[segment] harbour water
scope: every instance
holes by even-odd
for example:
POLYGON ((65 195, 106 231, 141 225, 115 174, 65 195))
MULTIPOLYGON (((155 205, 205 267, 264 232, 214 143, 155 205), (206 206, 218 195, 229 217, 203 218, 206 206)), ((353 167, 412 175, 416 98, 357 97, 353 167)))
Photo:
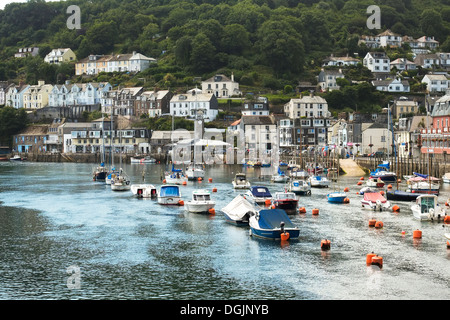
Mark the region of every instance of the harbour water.
MULTIPOLYGON (((306 208, 307 213, 291 215, 292 220, 300 229, 300 239, 284 243, 249 237, 248 229, 227 224, 220 210, 240 192, 232 189, 231 180, 236 172, 244 170, 253 184, 267 185, 272 193, 283 190, 283 185, 271 183, 269 179, 261 179, 258 168, 244 168, 238 165, 219 165, 208 167, 204 182, 191 182, 181 187, 183 199, 187 202, 195 188, 218 189, 211 197, 216 200, 215 215, 186 213, 183 207, 159 206, 155 200, 134 198, 131 192, 114 192, 105 184, 92 181, 93 164, 24 162, 20 163, 0 163, 0 235, 2 239, 0 254, 0 300, 69 299, 196 300, 332 300, 450 299, 450 251, 447 247, 442 222, 421 222, 414 219, 407 203, 399 202, 400 212, 372 212, 361 208, 357 177, 339 177, 339 187, 349 187, 349 204, 328 204, 325 195, 331 189, 313 189, 312 196, 301 196, 299 205, 306 208), (383 257, 383 267, 366 266, 366 255, 371 251, 383 257), (367 223, 371 217, 384 223, 383 229, 370 228, 367 223), (323 239, 331 240, 331 249, 323 252, 319 246, 323 239), (412 233, 419 228, 423 235, 421 239, 413 239, 412 233), (319 208, 319 215, 311 215, 312 208, 319 208)), ((164 166, 156 164, 127 164, 122 167, 132 177, 132 183, 151 183, 160 187, 164 166)), ((439 203, 444 204, 450 195, 450 185, 443 185, 439 203)))

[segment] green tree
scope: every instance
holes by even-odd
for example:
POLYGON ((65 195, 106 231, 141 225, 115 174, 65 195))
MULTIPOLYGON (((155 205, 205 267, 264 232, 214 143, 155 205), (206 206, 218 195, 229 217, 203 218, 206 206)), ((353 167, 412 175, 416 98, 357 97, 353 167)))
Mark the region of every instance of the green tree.
POLYGON ((7 106, 0 109, 0 145, 6 145, 12 147, 13 142, 12 139, 13 135, 17 134, 27 126, 28 122, 28 118, 25 109, 17 109, 7 106))
POLYGON ((211 42, 207 36, 203 33, 199 33, 193 40, 192 43, 191 64, 193 71, 200 74, 208 72, 214 70, 215 64, 214 58, 216 53, 216 49, 211 42))

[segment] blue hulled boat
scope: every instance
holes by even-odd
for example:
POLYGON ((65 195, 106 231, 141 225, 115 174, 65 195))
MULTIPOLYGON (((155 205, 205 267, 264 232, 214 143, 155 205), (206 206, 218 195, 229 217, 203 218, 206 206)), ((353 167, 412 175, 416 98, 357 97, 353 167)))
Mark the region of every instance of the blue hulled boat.
POLYGON ((251 235, 256 237, 275 240, 279 240, 282 238, 282 234, 287 233, 289 234, 289 239, 297 239, 299 236, 299 228, 294 225, 289 218, 285 211, 280 209, 270 209, 259 211, 256 215, 252 215, 249 220, 251 235))
POLYGON ((337 191, 338 192, 334 192, 327 194, 327 199, 329 203, 344 203, 346 198, 347 198, 347 194, 345 192, 341 192, 337 191))
POLYGON ((377 179, 380 178, 382 181, 387 182, 395 182, 397 181, 397 177, 395 173, 390 171, 390 165, 388 161, 386 161, 381 164, 379 164, 376 170, 370 173, 370 177, 377 179))

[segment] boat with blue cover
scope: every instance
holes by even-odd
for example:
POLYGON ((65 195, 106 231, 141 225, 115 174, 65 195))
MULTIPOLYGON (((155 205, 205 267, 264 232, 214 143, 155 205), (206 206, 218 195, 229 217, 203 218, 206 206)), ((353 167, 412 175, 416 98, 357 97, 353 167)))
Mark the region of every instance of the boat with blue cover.
POLYGON ((376 170, 370 173, 370 177, 376 179, 380 178, 382 181, 387 182, 396 182, 397 180, 397 176, 395 172, 389 171, 390 169, 390 165, 388 161, 385 161, 381 164, 379 164, 376 170))
POLYGON ((254 202, 258 204, 265 204, 266 200, 272 201, 272 196, 270 192, 267 187, 263 186, 253 186, 246 192, 246 196, 254 202))
POLYGON ((344 192, 343 192, 338 191, 334 192, 327 194, 327 199, 329 203, 344 203, 346 198, 347 198, 347 194, 344 192))
POLYGON ((160 187, 160 190, 157 198, 157 202, 162 205, 180 205, 181 195, 181 193, 178 185, 164 185, 160 187))
POLYGON ((298 239, 300 231, 298 227, 293 224, 284 210, 280 209, 269 209, 265 210, 261 210, 256 214, 251 216, 249 220, 250 231, 250 235, 253 236, 266 239, 279 240, 282 238, 282 234, 289 234, 289 239, 298 239))

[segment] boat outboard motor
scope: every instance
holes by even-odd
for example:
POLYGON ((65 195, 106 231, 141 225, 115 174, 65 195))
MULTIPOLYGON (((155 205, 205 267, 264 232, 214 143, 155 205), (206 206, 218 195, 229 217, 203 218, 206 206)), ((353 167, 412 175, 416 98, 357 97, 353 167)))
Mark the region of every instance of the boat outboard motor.
POLYGON ((376 210, 382 211, 381 202, 380 200, 376 200, 376 210))
POLYGON ((281 233, 282 233, 286 232, 284 230, 285 222, 281 221, 280 225, 281 233))

